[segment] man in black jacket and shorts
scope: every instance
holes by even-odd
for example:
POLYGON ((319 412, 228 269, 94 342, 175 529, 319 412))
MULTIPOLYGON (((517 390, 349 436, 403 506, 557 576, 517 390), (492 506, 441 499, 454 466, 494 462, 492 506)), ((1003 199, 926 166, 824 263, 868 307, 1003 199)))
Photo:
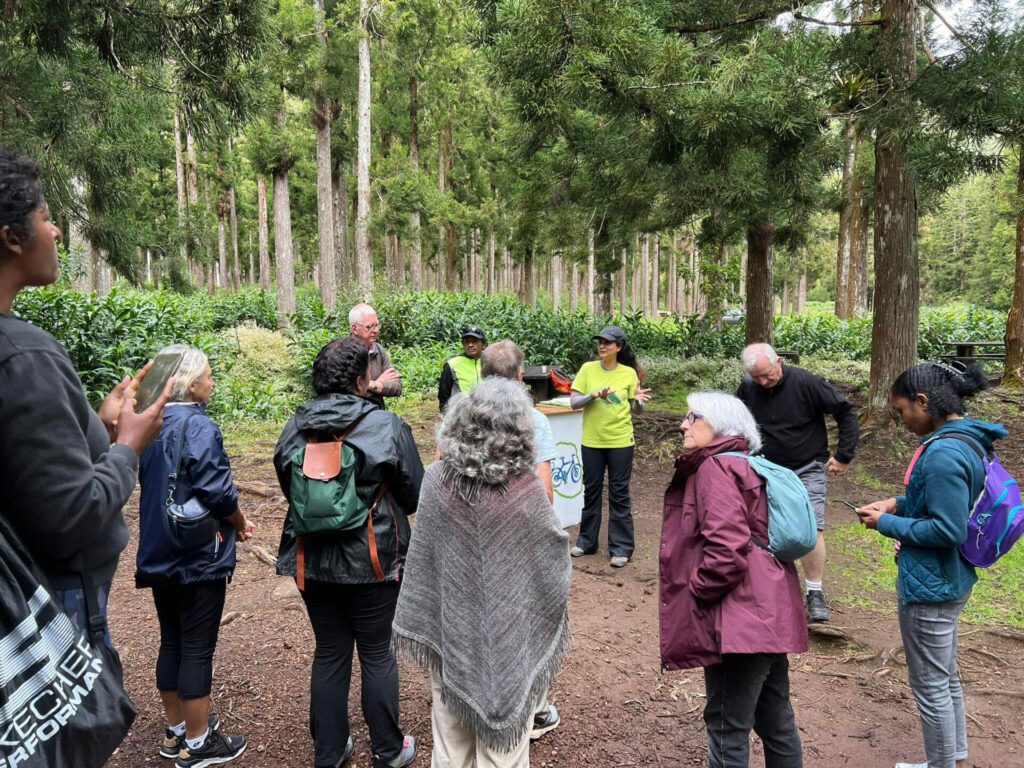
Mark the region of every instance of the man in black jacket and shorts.
POLYGON ((827 622, 830 615, 822 587, 826 558, 826 548, 824 538, 827 471, 843 472, 853 458, 859 438, 857 410, 837 389, 820 377, 796 366, 785 365, 770 344, 747 345, 741 357, 746 374, 736 394, 749 408, 760 428, 764 444, 763 455, 770 461, 793 470, 807 488, 816 515, 819 534, 816 548, 802 560, 807 589, 807 616, 809 622, 827 622), (830 454, 825 418, 826 414, 835 418, 839 428, 838 446, 835 454, 830 454))

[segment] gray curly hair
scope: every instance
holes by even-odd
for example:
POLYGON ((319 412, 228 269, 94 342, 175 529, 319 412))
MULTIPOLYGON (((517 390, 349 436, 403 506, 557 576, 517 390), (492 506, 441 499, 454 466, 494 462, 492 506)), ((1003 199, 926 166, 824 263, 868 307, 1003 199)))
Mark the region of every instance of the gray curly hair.
POLYGON ((484 379, 468 394, 459 394, 452 398, 438 432, 438 447, 447 467, 465 479, 491 485, 504 485, 509 478, 534 471, 535 450, 534 425, 531 413, 532 402, 520 383, 497 377, 484 379))

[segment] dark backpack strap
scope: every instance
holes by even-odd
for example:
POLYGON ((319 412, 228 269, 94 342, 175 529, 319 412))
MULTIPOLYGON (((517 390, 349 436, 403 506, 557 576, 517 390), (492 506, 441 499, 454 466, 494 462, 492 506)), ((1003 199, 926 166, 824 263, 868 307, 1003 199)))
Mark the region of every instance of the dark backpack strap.
POLYGON ((168 477, 168 495, 166 503, 168 507, 175 503, 174 497, 181 471, 181 462, 188 423, 194 417, 199 415, 198 411, 192 411, 185 418, 176 441, 175 451, 172 455, 171 470, 168 477))
POLYGON ((106 621, 100 610, 98 595, 98 587, 91 572, 85 569, 79 574, 83 589, 83 596, 86 614, 86 624, 88 638, 93 645, 103 645, 106 641, 106 621))
POLYGON ((950 431, 936 436, 927 441, 928 444, 943 439, 955 439, 970 446, 982 461, 987 458, 988 454, 978 440, 968 433, 956 431, 950 431))

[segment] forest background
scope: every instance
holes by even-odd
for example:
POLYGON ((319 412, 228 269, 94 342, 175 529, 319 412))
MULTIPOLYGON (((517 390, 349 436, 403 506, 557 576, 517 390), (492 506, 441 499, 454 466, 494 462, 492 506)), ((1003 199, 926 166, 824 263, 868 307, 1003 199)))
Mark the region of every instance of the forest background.
POLYGON ((169 341, 190 340, 212 353, 224 385, 217 399, 223 418, 281 420, 306 393, 308 364, 320 343, 347 330, 346 309, 362 298, 376 301, 388 345, 413 392, 430 390, 465 321, 520 341, 531 361, 576 366, 590 355, 588 338, 602 319, 616 314, 661 380, 729 388, 739 372, 721 364, 748 341, 762 340, 834 363, 831 374, 867 386, 866 420, 885 416, 884 395, 895 373, 912 361, 949 354, 954 340, 1005 341, 1004 385, 1024 383, 1024 24, 1017 0, 989 0, 952 7, 913 0, 825 3, 718 0, 707 2, 620 0, 346 0, 89 0, 9 0, 0 11, 0 142, 38 159, 66 246, 61 286, 24 295, 16 309, 62 339, 93 397, 169 341))

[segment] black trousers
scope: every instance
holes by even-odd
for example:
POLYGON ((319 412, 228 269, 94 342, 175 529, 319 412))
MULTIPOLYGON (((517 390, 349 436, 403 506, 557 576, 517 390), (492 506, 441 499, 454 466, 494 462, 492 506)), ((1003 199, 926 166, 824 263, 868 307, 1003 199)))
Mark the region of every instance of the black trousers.
POLYGON ((579 532, 576 545, 589 554, 597 550, 601 524, 604 477, 607 471, 608 479, 609 512, 608 523, 608 548, 610 556, 632 556, 634 549, 634 529, 631 511, 630 482, 633 463, 634 447, 616 448, 596 448, 582 446, 584 501, 579 532))
POLYGON ((161 638, 156 670, 157 686, 159 691, 176 691, 180 700, 201 699, 211 693, 213 661, 225 600, 227 579, 220 580, 159 586, 153 587, 153 597, 159 620, 161 638))
POLYGON ((704 714, 709 740, 709 768, 746 768, 749 764, 749 734, 752 729, 760 738, 764 747, 766 768, 802 768, 802 747, 790 700, 787 654, 724 654, 722 663, 704 668, 707 701, 704 714))
POLYGON ((350 733, 348 705, 354 645, 358 652, 361 671, 361 706, 368 728, 376 765, 384 765, 398 756, 403 746, 403 735, 399 725, 399 680, 397 663, 390 649, 392 623, 399 593, 399 585, 395 583, 344 585, 307 581, 303 596, 314 632, 316 643, 311 678, 310 732, 314 741, 316 766, 334 766, 342 758, 350 733))

